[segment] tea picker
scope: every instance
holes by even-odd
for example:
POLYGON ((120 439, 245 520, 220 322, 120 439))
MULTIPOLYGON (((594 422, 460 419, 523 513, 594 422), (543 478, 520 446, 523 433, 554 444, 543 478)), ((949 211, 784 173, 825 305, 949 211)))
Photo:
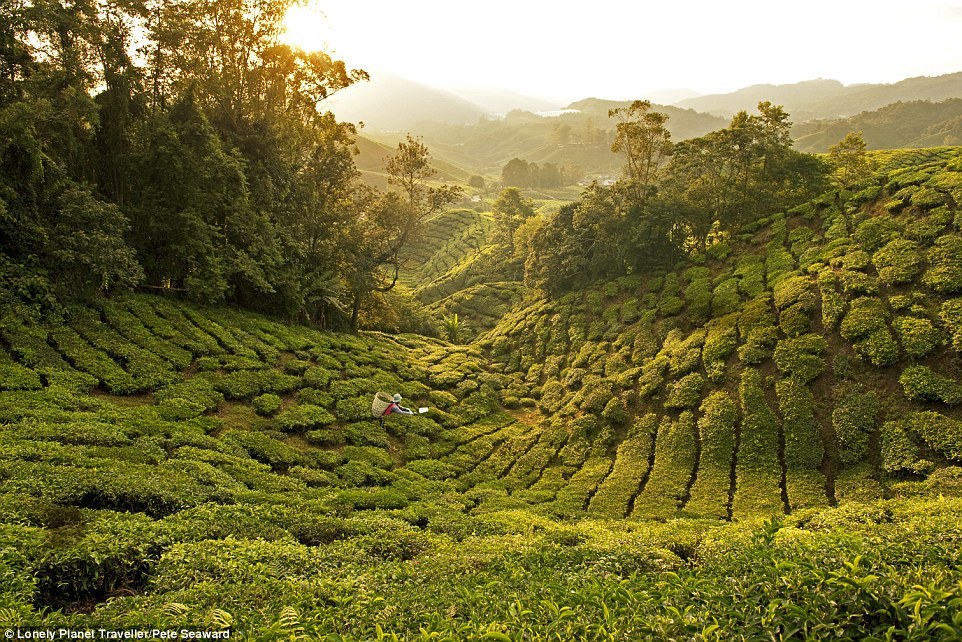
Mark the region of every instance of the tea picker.
MULTIPOLYGON (((400 403, 402 397, 398 392, 392 396, 384 392, 380 391, 376 393, 372 403, 372 416, 379 419, 382 424, 384 417, 393 414, 411 415, 416 414, 411 409, 401 406, 400 403)), ((422 407, 418 409, 418 413, 421 414, 428 412, 428 407, 422 407)))

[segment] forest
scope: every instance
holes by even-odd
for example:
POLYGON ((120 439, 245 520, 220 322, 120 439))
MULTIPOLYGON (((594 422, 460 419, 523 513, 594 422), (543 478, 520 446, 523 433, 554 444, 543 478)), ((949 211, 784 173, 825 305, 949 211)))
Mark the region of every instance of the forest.
POLYGON ((143 632, 144 640, 214 633, 255 640, 671 640, 956 640, 962 630, 962 147, 870 150, 863 133, 838 120, 823 154, 800 152, 787 109, 765 100, 712 131, 673 138, 671 115, 646 100, 605 103, 608 121, 596 130, 619 175, 574 187, 570 166, 516 158, 503 165, 454 172, 413 132, 386 150, 325 110, 325 99, 369 76, 323 53, 300 51, 280 39, 288 1, 18 0, 0 5, 0 625, 21 638, 45 630, 143 632), (414 415, 378 415, 371 399, 377 391, 400 395, 414 415), (359 147, 384 151, 380 189, 364 178, 374 167, 359 147))

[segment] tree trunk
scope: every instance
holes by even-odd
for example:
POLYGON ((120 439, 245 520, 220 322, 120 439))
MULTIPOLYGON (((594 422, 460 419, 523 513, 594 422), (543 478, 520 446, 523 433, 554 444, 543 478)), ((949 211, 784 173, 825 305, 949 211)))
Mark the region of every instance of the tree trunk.
POLYGON ((360 294, 354 292, 352 304, 351 325, 351 331, 356 334, 358 330, 358 321, 361 298, 360 294))

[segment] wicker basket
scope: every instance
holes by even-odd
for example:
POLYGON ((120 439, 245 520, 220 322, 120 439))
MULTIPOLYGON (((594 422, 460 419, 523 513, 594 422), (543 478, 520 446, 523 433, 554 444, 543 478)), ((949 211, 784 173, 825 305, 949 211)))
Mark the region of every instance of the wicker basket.
POLYGON ((378 391, 375 396, 372 403, 372 416, 376 418, 380 418, 391 404, 394 403, 393 396, 384 392, 378 391))

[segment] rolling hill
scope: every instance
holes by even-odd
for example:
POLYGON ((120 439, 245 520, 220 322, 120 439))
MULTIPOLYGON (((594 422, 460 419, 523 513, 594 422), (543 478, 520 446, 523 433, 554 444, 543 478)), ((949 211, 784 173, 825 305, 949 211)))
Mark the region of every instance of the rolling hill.
POLYGON ((811 121, 795 125, 792 130, 796 149, 808 152, 826 152, 830 146, 838 142, 849 132, 861 131, 868 149, 927 148, 962 144, 962 97, 938 102, 921 101, 897 102, 874 111, 864 112, 849 118, 827 121, 811 121))
MULTIPOLYGON (((61 318, 40 319, 23 307, 4 308, 0 332, 0 612, 8 627, 225 631, 252 638, 723 639, 732 633, 754 639, 791 629, 813 638, 884 636, 921 640, 958 637, 962 532, 962 149, 937 154, 890 156, 886 170, 857 185, 752 224, 666 273, 628 275, 550 300, 474 276, 457 281, 485 251, 490 223, 483 213, 451 213, 432 222, 438 251, 422 246, 415 257, 421 274, 449 274, 426 298, 466 310, 491 292, 512 291, 478 340, 465 346, 416 335, 332 334, 226 308, 202 308, 161 296, 118 295, 69 308, 61 318), (370 412, 375 390, 396 391, 427 413, 378 421, 370 412)), ((406 276, 408 287, 426 287, 414 273, 406 276)))
MULTIPOLYGON (((381 189, 386 189, 388 185, 386 166, 387 160, 396 153, 397 148, 382 142, 378 142, 362 134, 357 136, 355 143, 359 152, 354 158, 356 167, 360 170, 362 179, 365 183, 381 189)), ((466 183, 470 175, 467 171, 432 154, 431 165, 437 172, 433 179, 443 182, 451 182, 466 183)))
POLYGON ((821 79, 783 85, 762 84, 741 89, 730 93, 701 96, 680 101, 676 106, 728 117, 741 110, 753 111, 759 101, 767 101, 784 106, 796 122, 802 122, 807 120, 846 117, 865 111, 872 111, 893 103, 919 100, 940 101, 952 98, 962 98, 962 72, 933 77, 916 77, 889 84, 868 84, 844 85, 838 81, 821 79))

